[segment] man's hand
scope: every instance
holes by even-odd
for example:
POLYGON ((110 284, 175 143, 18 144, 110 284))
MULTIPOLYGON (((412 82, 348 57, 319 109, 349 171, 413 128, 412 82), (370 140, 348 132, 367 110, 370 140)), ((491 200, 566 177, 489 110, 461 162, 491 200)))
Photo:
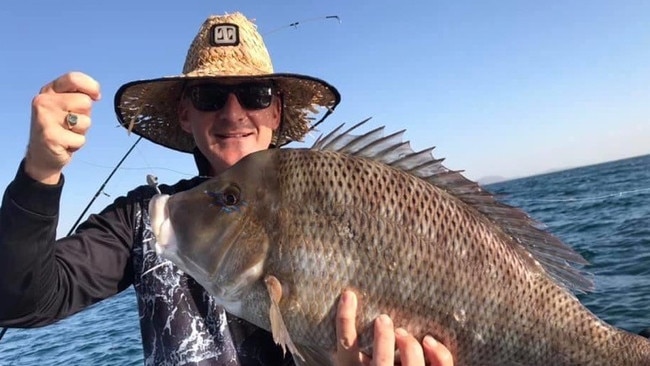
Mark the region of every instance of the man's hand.
POLYGON ((351 291, 346 291, 342 294, 339 304, 336 323, 337 333, 337 348, 336 361, 339 366, 350 365, 373 365, 378 366, 393 365, 395 360, 395 349, 399 350, 401 366, 423 366, 427 364, 434 366, 453 366, 453 360, 450 352, 446 347, 429 336, 424 338, 422 345, 411 335, 401 328, 395 329, 391 319, 385 315, 381 315, 375 320, 374 329, 373 354, 371 358, 359 352, 358 342, 355 323, 357 304, 356 295, 351 291))
POLYGON ((85 136, 91 124, 90 116, 93 101, 100 100, 100 85, 88 75, 76 71, 63 75, 42 87, 39 94, 33 99, 29 142, 25 160, 25 171, 32 178, 47 184, 56 184, 59 180, 62 169, 70 160, 73 153, 82 147, 85 143, 85 136), (76 124, 72 125, 67 123, 66 116, 70 113, 76 115, 76 124))

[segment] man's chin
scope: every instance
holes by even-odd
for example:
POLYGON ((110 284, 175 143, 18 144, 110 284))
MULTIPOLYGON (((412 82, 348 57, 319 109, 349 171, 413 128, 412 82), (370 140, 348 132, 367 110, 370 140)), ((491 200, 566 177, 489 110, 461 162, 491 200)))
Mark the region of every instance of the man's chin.
POLYGON ((215 169, 217 174, 226 169, 236 164, 240 160, 244 157, 254 152, 264 150, 259 148, 255 149, 254 148, 242 149, 232 149, 234 148, 224 149, 222 148, 216 151, 213 150, 208 160, 211 162, 213 169, 215 169))

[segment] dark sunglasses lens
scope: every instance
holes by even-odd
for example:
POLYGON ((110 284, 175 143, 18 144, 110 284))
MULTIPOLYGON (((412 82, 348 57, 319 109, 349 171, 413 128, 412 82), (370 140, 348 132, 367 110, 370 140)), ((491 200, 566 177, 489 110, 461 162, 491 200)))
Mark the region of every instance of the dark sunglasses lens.
POLYGON ((257 85, 243 85, 237 88, 236 94, 240 103, 244 108, 252 110, 266 108, 270 106, 272 99, 273 92, 271 86, 257 85))
POLYGON ((201 111, 216 111, 224 107, 230 93, 234 93, 242 107, 251 110, 263 109, 269 107, 272 101, 273 89, 271 86, 264 84, 245 84, 233 86, 214 84, 194 85, 189 91, 190 98, 195 108, 201 111))
POLYGON ((228 90, 224 90, 223 86, 217 85, 196 85, 190 91, 190 98, 195 108, 200 111, 216 111, 224 107, 228 97, 228 90))

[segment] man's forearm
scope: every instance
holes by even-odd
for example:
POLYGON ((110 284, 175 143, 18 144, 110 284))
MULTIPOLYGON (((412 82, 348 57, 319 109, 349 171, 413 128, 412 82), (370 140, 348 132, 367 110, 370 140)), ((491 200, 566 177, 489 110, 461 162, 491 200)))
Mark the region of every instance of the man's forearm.
POLYGON ((56 286, 57 277, 54 272, 53 244, 55 240, 62 183, 62 178, 57 185, 46 185, 32 179, 25 174, 22 163, 14 180, 7 188, 3 197, 0 213, 0 324, 12 326, 30 326, 34 321, 31 314, 38 313, 38 305, 56 286))

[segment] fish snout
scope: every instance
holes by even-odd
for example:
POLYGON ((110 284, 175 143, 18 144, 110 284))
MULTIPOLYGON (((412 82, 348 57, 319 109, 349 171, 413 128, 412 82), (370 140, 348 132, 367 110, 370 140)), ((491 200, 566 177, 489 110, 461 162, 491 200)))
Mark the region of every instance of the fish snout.
POLYGON ((152 248, 160 255, 166 252, 174 251, 177 246, 177 241, 175 231, 172 225, 170 218, 168 203, 170 196, 165 194, 160 194, 153 196, 149 203, 149 209, 151 228, 156 240, 152 242, 152 248))

